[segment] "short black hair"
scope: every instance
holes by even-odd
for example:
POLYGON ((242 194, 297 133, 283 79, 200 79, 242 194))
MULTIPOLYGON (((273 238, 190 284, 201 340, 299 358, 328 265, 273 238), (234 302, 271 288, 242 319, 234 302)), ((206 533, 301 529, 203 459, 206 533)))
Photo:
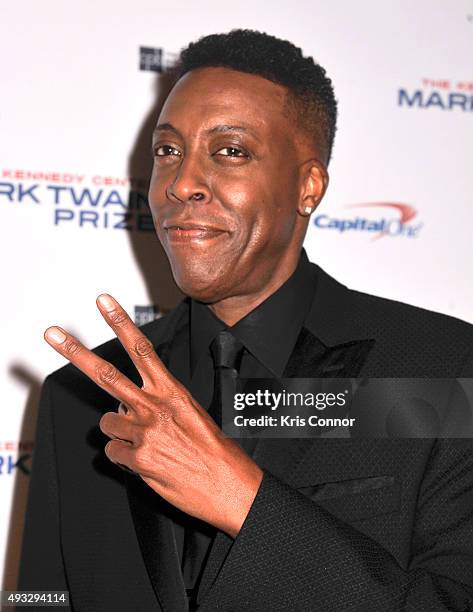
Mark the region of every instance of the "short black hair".
POLYGON ((191 43, 181 51, 175 71, 177 79, 194 69, 209 67, 224 67, 247 73, 258 75, 287 88, 289 95, 289 105, 295 112, 295 118, 299 126, 310 134, 317 149, 325 159, 321 160, 328 164, 331 155, 336 128, 337 114, 337 105, 331 80, 326 75, 326 70, 310 57, 304 57, 301 49, 290 42, 259 31, 247 29, 234 29, 227 33, 207 35, 191 43))

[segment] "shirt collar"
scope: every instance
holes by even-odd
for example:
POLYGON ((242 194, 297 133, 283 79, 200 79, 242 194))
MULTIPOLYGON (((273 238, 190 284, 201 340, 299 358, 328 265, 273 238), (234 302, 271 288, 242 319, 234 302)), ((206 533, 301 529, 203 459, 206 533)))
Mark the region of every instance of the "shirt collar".
POLYGON ((193 374, 198 363, 212 341, 220 331, 227 329, 244 344, 247 350, 277 377, 280 377, 293 349, 312 300, 315 288, 315 280, 312 274, 311 265, 304 249, 302 248, 298 264, 295 270, 286 282, 254 309, 230 328, 213 314, 206 304, 192 299, 190 316, 191 358, 191 373, 193 374))

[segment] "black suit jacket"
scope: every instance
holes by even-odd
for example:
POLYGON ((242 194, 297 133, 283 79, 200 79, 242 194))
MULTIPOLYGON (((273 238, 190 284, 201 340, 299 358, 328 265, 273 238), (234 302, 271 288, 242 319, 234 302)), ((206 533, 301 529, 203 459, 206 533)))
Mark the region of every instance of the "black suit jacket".
MULTIPOLYGON (((260 439, 253 456, 264 471, 264 479, 237 539, 217 533, 200 589, 202 611, 351 610, 473 610, 473 444, 468 440, 405 439, 361 440, 319 438, 286 440, 260 439)), ((46 377, 41 398, 20 569, 19 589, 69 589, 74 611, 185 611, 187 604, 170 518, 176 510, 137 477, 122 471, 107 459, 102 450, 108 439, 97 427, 101 414, 116 409, 117 402, 70 364, 46 377)), ((304 377, 342 376, 399 377, 473 377, 473 326, 453 318, 349 290, 313 264, 317 280, 315 298, 284 375, 304 377)), ((168 367, 172 339, 187 319, 188 303, 186 299, 167 316, 142 327, 168 367)), ((139 384, 139 376, 117 339, 94 349, 139 384)))

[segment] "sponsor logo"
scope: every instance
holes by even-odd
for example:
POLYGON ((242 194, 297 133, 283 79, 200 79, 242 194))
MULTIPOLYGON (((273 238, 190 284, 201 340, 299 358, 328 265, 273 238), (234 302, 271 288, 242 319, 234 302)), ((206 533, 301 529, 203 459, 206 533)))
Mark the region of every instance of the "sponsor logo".
POLYGON ((413 222, 417 217, 417 210, 412 206, 408 204, 389 202, 373 202, 346 205, 346 208, 369 209, 382 209, 394 212, 396 216, 384 215, 369 216, 360 214, 353 216, 331 216, 327 214, 319 214, 313 217, 313 223, 316 228, 323 230, 332 230, 340 233, 351 232, 363 232, 371 234, 373 239, 378 239, 386 236, 412 238, 417 237, 424 223, 418 221, 413 222))
POLYGON ((5 441, 0 441, 0 476, 12 476, 19 472, 29 476, 31 469, 31 465, 32 453, 34 445, 34 441, 14 441, 9 440, 5 441))
POLYGON ((452 81, 447 79, 439 79, 423 78, 419 87, 415 88, 410 88, 402 87, 398 89, 397 105, 406 108, 433 109, 452 111, 473 112, 473 81, 467 80, 452 81))
POLYGON ((137 326, 140 326, 160 318, 169 313, 173 309, 166 307, 161 307, 157 305, 148 305, 144 306, 140 305, 135 305, 134 310, 134 321, 137 326))
POLYGON ((177 53, 170 52, 160 48, 140 46, 139 49, 139 69, 142 71, 148 71, 160 73, 164 72, 175 64, 178 57, 177 53))
POLYGON ((66 172, 52 172, 4 169, 0 171, 0 205, 15 206, 43 206, 48 207, 52 224, 59 227, 75 227, 87 229, 119 229, 131 232, 148 232, 155 231, 146 196, 142 193, 148 186, 140 179, 125 179, 98 175, 88 176, 82 174, 66 172))
POLYGON ((160 310, 159 306, 155 305, 151 305, 145 306, 135 305, 134 310, 134 321, 137 326, 140 326, 157 319, 162 317, 164 313, 160 310))

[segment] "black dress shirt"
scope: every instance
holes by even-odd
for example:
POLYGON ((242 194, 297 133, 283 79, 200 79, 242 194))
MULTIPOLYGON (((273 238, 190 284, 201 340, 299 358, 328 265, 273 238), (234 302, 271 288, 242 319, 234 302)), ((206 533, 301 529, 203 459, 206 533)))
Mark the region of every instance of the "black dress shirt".
MULTIPOLYGON (((213 314, 206 304, 191 299, 190 307, 189 326, 184 326, 176 337, 171 348, 170 366, 175 375, 188 389, 203 408, 208 409, 212 399, 214 382, 214 368, 209 346, 221 330, 229 330, 245 347, 242 358, 239 374, 241 378, 264 378, 281 377, 291 354, 312 301, 315 289, 315 282, 306 252, 302 249, 298 265, 288 280, 253 310, 235 324, 230 327, 213 314)), ((184 539, 184 525, 193 521, 196 528, 212 537, 215 532, 214 528, 181 512, 173 518, 176 542, 182 566, 184 539)), ((251 456, 257 440, 249 438, 238 441, 251 456)), ((194 588, 195 585, 186 584, 186 589, 194 588)))

